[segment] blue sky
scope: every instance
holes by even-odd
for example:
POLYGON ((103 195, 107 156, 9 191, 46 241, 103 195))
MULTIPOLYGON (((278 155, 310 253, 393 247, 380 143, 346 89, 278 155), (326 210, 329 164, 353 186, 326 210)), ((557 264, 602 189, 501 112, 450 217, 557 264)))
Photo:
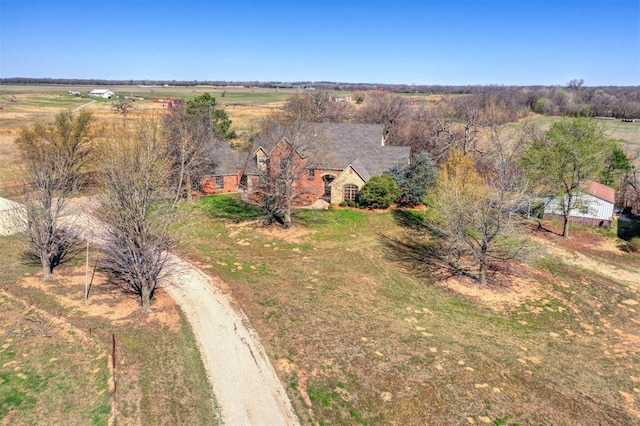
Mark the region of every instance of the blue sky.
POLYGON ((574 78, 584 79, 586 85, 640 85, 640 0, 410 0, 274 1, 240 0, 178 1, 160 0, 68 1, 0 0, 0 77, 16 77, 252 81, 319 81, 456 85, 476 84, 521 85, 562 85, 574 78))

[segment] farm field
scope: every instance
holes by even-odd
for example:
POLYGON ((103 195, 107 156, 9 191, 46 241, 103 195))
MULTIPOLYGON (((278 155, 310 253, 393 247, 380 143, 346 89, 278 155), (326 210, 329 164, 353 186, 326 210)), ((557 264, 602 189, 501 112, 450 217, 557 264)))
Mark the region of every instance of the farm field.
MULTIPOLYGON (((143 98, 145 100, 135 100, 137 113, 160 113, 163 109, 162 102, 154 103, 153 99, 175 98, 188 100, 207 91, 215 97, 217 105, 226 109, 234 124, 234 128, 243 132, 251 126, 250 118, 267 114, 274 109, 282 106, 286 100, 296 93, 300 93, 303 89, 279 89, 249 88, 229 86, 222 87, 214 86, 174 87, 155 86, 151 87, 129 86, 105 86, 122 97, 143 98)), ((86 98, 69 95, 68 90, 77 91, 85 95, 98 86, 56 85, 2 85, 0 87, 0 105, 4 106, 0 113, 0 128, 14 128, 28 124, 29 120, 46 118, 63 108, 75 108, 94 100, 98 101, 87 107, 105 118, 113 116, 109 106, 112 100, 86 98), (15 103, 8 102, 13 96, 19 101, 15 103)))
MULTIPOLYGON (((627 149, 632 150, 640 148, 640 122, 623 122, 620 120, 601 120, 600 122, 605 128, 610 137, 621 142, 627 149)), ((523 120, 515 126, 519 126, 524 123, 532 125, 541 130, 547 131, 555 121, 560 120, 560 117, 552 117, 533 114, 531 117, 523 120)))
MULTIPOLYGON (((640 256, 623 252, 614 233, 577 228, 568 242, 551 233, 532 230, 539 256, 529 265, 518 265, 511 271, 502 271, 502 285, 483 288, 458 280, 434 283, 420 271, 420 264, 400 261, 409 257, 392 242, 417 236, 405 223, 420 217, 420 212, 366 212, 339 208, 326 212, 299 212, 292 229, 264 228, 231 220, 239 215, 233 197, 206 197, 191 205, 184 205, 174 229, 180 252, 222 282, 256 328, 303 424, 567 424, 640 424, 640 270, 640 256)), ((149 317, 139 314, 136 302, 110 288, 99 274, 88 307, 81 302, 84 272, 80 261, 60 268, 60 278, 45 286, 38 280, 39 266, 26 260, 20 239, 0 237, 0 251, 6 267, 0 268, 0 303, 7 313, 0 316, 2 324, 17 335, 0 335, 0 365, 11 363, 1 370, 0 419, 11 424, 34 424, 48 411, 51 423, 63 423, 79 404, 66 398, 69 391, 100 396, 93 401, 83 401, 76 424, 105 424, 117 412, 117 424, 216 424, 216 414, 209 408, 211 396, 192 334, 175 304, 161 291, 149 317), (109 360, 112 333, 118 337, 118 403, 112 406, 109 360), (27 322, 53 323, 61 317, 69 324, 42 335, 21 335, 27 322), (73 360, 59 362, 69 345, 73 360), (38 378, 30 388, 21 376, 38 378), (66 376, 68 368, 77 368, 77 374, 66 376)), ((104 122, 122 119, 111 111, 111 102, 69 96, 67 90, 88 91, 96 87, 0 86, 0 196, 16 196, 22 188, 14 141, 20 126, 53 116, 62 108, 88 108, 104 122), (14 95, 19 102, 6 102, 14 95)), ((124 86, 115 90, 146 100, 137 102, 132 118, 159 115, 164 107, 146 97, 188 98, 209 91, 227 111, 240 132, 251 132, 255 119, 280 107, 296 90, 203 87, 191 88, 145 88, 124 86)), ((639 123, 604 122, 613 137, 640 147, 639 123)), ((545 128, 556 118, 536 117, 533 122, 545 128)))

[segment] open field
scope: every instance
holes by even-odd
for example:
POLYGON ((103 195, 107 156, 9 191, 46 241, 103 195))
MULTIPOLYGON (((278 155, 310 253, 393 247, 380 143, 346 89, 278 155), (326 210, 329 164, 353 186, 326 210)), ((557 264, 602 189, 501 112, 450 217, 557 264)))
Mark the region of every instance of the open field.
MULTIPOLYGON (((623 122, 620 120, 600 120, 599 123, 603 125, 610 137, 621 142, 625 146, 629 149, 635 149, 640 148, 640 122, 623 122)), ((540 130, 547 131, 553 123, 560 120, 560 117, 555 117, 533 114, 530 118, 522 120, 518 125, 525 123, 533 125, 540 130)))
POLYGON ((516 268, 501 287, 478 288, 475 284, 453 280, 443 283, 430 283, 428 277, 420 276, 420 264, 397 263, 391 259, 409 257, 393 250, 390 241, 406 237, 405 218, 389 212, 375 213, 339 209, 326 212, 301 212, 294 228, 288 231, 220 221, 220 210, 229 207, 222 197, 203 198, 197 206, 187 207, 178 233, 182 252, 222 279, 258 331, 300 415, 306 422, 319 424, 480 424, 486 421, 497 424, 634 424, 640 422, 640 329, 637 317, 640 300, 638 257, 619 251, 614 234, 577 229, 569 244, 553 234, 534 231, 541 255, 532 265, 516 268), (591 248, 584 254, 583 244, 591 248))
MULTIPOLYGON (((38 121, 51 120, 62 109, 76 109, 83 108, 89 110, 103 123, 123 119, 119 115, 113 112, 111 107, 115 100, 78 97, 67 94, 69 90, 78 91, 85 94, 98 86, 50 85, 4 85, 0 86, 0 155, 0 196, 14 196, 21 191, 21 171, 18 165, 17 153, 13 142, 20 128, 38 121), (17 102, 9 102, 13 98, 17 102)), ((128 86, 108 86, 121 96, 144 98, 135 100, 135 108, 128 118, 133 119, 144 117, 160 117, 165 110, 162 102, 154 102, 153 98, 169 98, 190 99, 200 94, 208 92, 215 96, 218 105, 224 107, 233 121, 233 127, 241 137, 257 130, 257 120, 281 107, 287 99, 296 93, 300 93, 301 89, 275 89, 203 86, 193 87, 150 87, 128 86)))
MULTIPOLYGON (((162 111, 162 103, 154 103, 152 98, 165 99, 163 98, 189 99, 206 92, 211 93, 216 99, 217 105, 225 108, 234 122, 234 127, 242 131, 250 126, 249 118, 266 114, 274 109, 282 106, 287 99, 297 93, 301 93, 303 89, 281 89, 249 88, 229 86, 225 87, 212 86, 174 87, 155 86, 151 87, 129 86, 104 86, 123 97, 145 98, 143 101, 135 100, 137 109, 145 111, 162 111)), ((91 99, 69 95, 68 90, 78 91, 85 95, 98 86, 54 85, 4 85, 0 86, 0 105, 4 106, 0 114, 0 128, 13 128, 27 124, 34 119, 46 118, 62 108, 74 108, 91 101, 91 99), (16 104, 7 101, 13 96, 19 100, 16 104), (48 107, 53 107, 56 111, 51 111, 48 107)), ((103 115, 109 115, 108 105, 114 101, 98 99, 97 104, 89 106, 89 110, 96 110, 103 115)))

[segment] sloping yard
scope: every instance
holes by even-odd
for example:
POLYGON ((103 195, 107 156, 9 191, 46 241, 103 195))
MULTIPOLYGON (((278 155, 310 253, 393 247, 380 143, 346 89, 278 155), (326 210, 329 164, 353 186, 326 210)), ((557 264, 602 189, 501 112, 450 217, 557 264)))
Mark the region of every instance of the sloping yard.
POLYGON ((225 283, 258 332, 303 422, 334 424, 536 424, 632 424, 640 422, 640 329, 637 317, 640 299, 637 286, 609 271, 622 270, 630 277, 638 277, 638 256, 619 251, 615 237, 578 229, 568 243, 548 232, 536 233, 540 255, 532 264, 501 272, 503 286, 480 289, 466 281, 429 282, 429 277, 420 275, 419 263, 396 262, 385 240, 404 237, 407 230, 389 213, 336 210, 325 212, 301 212, 293 229, 287 231, 221 220, 220 198, 211 197, 185 209, 182 224, 176 228, 181 251, 225 283), (592 249, 581 250, 583 241, 592 249), (574 260, 582 256, 591 262, 574 260))
POLYGON ((197 424, 216 424, 217 418, 212 402, 213 396, 192 331, 175 304, 163 291, 158 292, 151 315, 141 314, 138 301, 108 283, 99 271, 95 275, 88 305, 83 304, 85 277, 84 265, 70 263, 55 270, 55 281, 44 282, 37 275, 41 268, 24 257, 24 244, 19 237, 0 237, 0 252, 3 262, 0 272, 0 395, 0 425, 64 424, 82 425, 197 424), (114 388, 111 354, 114 335, 116 343, 116 369, 117 387, 114 388))

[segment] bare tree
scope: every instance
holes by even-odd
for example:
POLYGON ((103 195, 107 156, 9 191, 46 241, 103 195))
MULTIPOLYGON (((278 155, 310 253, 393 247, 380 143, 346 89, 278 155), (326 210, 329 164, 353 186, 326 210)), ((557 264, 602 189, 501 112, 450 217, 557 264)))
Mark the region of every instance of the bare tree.
POLYGON ((356 115, 356 121, 366 123, 385 124, 385 136, 390 144, 402 145, 395 140, 396 135, 400 128, 403 120, 411 110, 411 104, 407 99, 402 97, 383 92, 373 92, 368 94, 362 106, 356 115))
POLYGON ((126 100, 120 100, 112 103, 112 109, 115 113, 123 115, 123 122, 127 123, 126 122, 128 115, 135 110, 135 106, 133 102, 126 100))
POLYGON ((144 121, 132 130, 117 129, 109 147, 109 155, 104 156, 102 173, 103 187, 97 215, 104 225, 102 255, 102 265, 123 287, 139 296, 143 311, 150 311, 150 302, 157 286, 165 280, 171 273, 169 250, 173 244, 169 234, 169 227, 172 209, 162 198, 166 188, 168 173, 168 166, 166 160, 165 146, 162 140, 160 124, 154 121, 144 121))
POLYGON ((472 156, 464 154, 460 148, 454 148, 442 168, 434 196, 433 206, 439 216, 430 226, 432 233, 438 236, 442 246, 438 253, 439 260, 451 270, 474 278, 482 285, 486 283, 487 273, 492 265, 508 262, 515 259, 523 259, 528 247, 527 241, 523 239, 520 225, 524 219, 520 213, 526 202, 526 188, 522 174, 513 170, 511 160, 505 155, 507 151, 497 152, 490 162, 492 167, 486 171, 486 176, 481 176, 478 172, 472 156))
POLYGON ((41 149, 51 153, 55 153, 58 171, 59 174, 64 174, 64 179, 58 179, 58 184, 68 186, 60 189, 70 192, 78 191, 81 187, 81 177, 93 151, 92 143, 95 138, 94 124, 95 120, 90 112, 82 111, 75 117, 71 111, 65 110, 57 114, 53 123, 37 123, 30 128, 22 129, 16 142, 26 162, 32 161, 38 162, 42 154, 41 149))
POLYGON ((300 120, 296 115, 284 113, 269 118, 263 122, 261 137, 275 147, 270 155, 266 172, 262 177, 262 186, 267 207, 272 211, 272 215, 280 220, 285 228, 289 227, 293 221, 291 217, 294 200, 301 192, 303 179, 326 152, 326 147, 321 144, 322 136, 322 126, 318 124, 300 120))
MULTIPOLYGON (((170 162, 171 172, 170 180, 174 195, 174 204, 181 199, 191 200, 194 184, 205 174, 207 169, 212 166, 213 160, 207 153, 207 142, 213 139, 213 133, 210 127, 202 120, 187 115, 184 107, 176 107, 169 110, 164 117, 164 132, 168 143, 167 148, 170 162)), ((215 143, 226 143, 224 140, 215 143)))
POLYGON ((411 108, 404 113, 391 131, 389 138, 391 144, 411 147, 414 158, 422 152, 427 152, 432 159, 438 163, 442 163, 446 159, 450 149, 456 147, 460 148, 464 153, 483 153, 482 135, 492 128, 518 119, 522 113, 515 104, 511 109, 509 102, 504 97, 489 93, 478 93, 450 99, 445 97, 438 105, 429 107, 411 108))
POLYGON ((624 208, 629 208, 637 212, 640 212, 640 173, 636 166, 631 165, 633 164, 637 164, 640 157, 640 149, 636 149, 630 152, 628 159, 629 167, 625 168, 624 173, 620 176, 619 185, 619 189, 616 193, 616 204, 624 208))
POLYGON ((349 120, 353 114, 352 107, 346 102, 342 103, 336 102, 329 92, 318 90, 307 91, 303 94, 294 96, 288 100, 284 107, 285 114, 297 116, 300 120, 308 122, 344 122, 349 120))
POLYGON ((26 224, 25 233, 31 252, 41 263, 45 281, 52 277, 54 268, 70 258, 74 253, 77 246, 78 238, 71 230, 70 224, 63 222, 64 209, 69 195, 75 186, 78 170, 74 168, 70 152, 63 149, 70 146, 57 138, 64 134, 54 125, 37 123, 33 127, 22 129, 15 143, 20 151, 28 182, 25 197, 26 224))

